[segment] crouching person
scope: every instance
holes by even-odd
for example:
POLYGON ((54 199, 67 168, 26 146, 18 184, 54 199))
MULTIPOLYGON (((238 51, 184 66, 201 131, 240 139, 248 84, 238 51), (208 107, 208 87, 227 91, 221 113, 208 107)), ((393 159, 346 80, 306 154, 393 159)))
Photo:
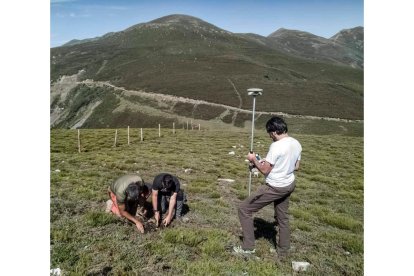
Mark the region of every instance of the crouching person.
POLYGON ((180 183, 176 176, 166 173, 161 173, 155 177, 153 182, 152 189, 152 202, 155 220, 158 227, 160 224, 161 214, 166 214, 166 215, 162 222, 164 226, 168 226, 171 222, 174 217, 179 218, 182 216, 183 206, 185 198, 185 194, 180 188, 180 183))
POLYGON ((144 188, 143 190, 144 183, 141 177, 135 174, 128 174, 120 177, 108 187, 108 194, 110 198, 107 202, 107 212, 111 212, 115 214, 120 217, 124 217, 136 225, 137 229, 142 233, 144 233, 144 227, 141 221, 135 216, 139 203, 145 195, 144 188))
POLYGON ((149 218, 151 215, 152 214, 148 211, 152 209, 152 203, 147 201, 148 199, 151 195, 152 189, 152 185, 147 183, 144 183, 144 185, 142 185, 142 189, 140 190, 140 194, 138 202, 140 209, 136 211, 138 212, 136 214, 141 216, 145 218, 149 218))

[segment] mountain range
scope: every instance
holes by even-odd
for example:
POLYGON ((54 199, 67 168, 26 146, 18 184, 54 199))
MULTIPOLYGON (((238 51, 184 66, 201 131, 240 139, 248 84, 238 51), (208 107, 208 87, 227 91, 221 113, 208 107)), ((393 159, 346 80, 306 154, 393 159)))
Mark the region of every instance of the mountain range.
POLYGON ((155 127, 154 122, 159 121, 166 124, 191 120, 200 120, 241 127, 249 120, 252 101, 246 90, 252 87, 263 88, 263 95, 257 99, 256 108, 259 114, 283 114, 287 116, 334 119, 363 120, 363 27, 341 30, 329 40, 303 31, 280 29, 266 37, 251 33, 239 34, 226 31, 200 19, 186 15, 170 15, 145 23, 137 24, 122 31, 109 33, 101 37, 82 40, 73 40, 63 46, 51 48, 51 127, 75 128, 80 127, 119 127, 128 125, 138 127, 155 127))

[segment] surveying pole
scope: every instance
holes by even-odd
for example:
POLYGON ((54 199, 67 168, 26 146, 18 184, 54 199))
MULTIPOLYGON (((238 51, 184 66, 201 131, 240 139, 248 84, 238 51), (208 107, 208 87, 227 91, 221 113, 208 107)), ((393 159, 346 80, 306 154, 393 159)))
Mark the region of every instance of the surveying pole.
MULTIPOLYGON (((250 88, 246 90, 248 91, 248 95, 253 97, 253 101, 252 118, 251 138, 250 151, 251 153, 253 153, 253 146, 254 132, 255 112, 255 105, 256 97, 262 95, 263 89, 257 88, 250 88)), ((253 167, 251 163, 249 166, 249 178, 248 195, 250 196, 251 191, 252 173, 252 169, 253 167)))

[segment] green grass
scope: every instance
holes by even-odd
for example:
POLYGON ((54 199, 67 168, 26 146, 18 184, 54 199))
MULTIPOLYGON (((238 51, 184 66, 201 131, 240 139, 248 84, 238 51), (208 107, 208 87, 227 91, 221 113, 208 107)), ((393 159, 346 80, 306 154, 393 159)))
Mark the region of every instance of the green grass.
MULTIPOLYGON (((249 131, 195 131, 178 129, 174 136, 171 130, 164 130, 162 137, 158 137, 158 129, 144 129, 145 140, 141 143, 138 129, 130 128, 130 146, 127 142, 127 129, 118 128, 118 146, 113 146, 115 129, 81 129, 81 154, 77 151, 77 130, 51 129, 50 166, 50 229, 51 267, 59 267, 68 275, 96 275, 108 273, 115 275, 143 274, 158 275, 292 275, 290 261, 309 261, 312 265, 310 271, 302 274, 309 275, 362 275, 364 259, 363 218, 364 195, 363 174, 363 138, 357 136, 290 134, 301 142, 303 148, 301 168, 297 175, 297 186, 290 200, 291 244, 292 248, 288 263, 277 265, 275 261, 274 245, 273 206, 267 206, 255 215, 257 258, 244 259, 231 253, 231 247, 240 244, 240 225, 237 214, 237 204, 247 196, 248 171, 245 156, 250 144, 249 131), (144 181, 151 182, 156 174, 163 171, 170 172, 178 176, 188 197, 188 223, 174 221, 170 227, 152 231, 142 235, 129 223, 104 212, 107 195, 107 186, 119 176, 128 173, 139 172, 144 181), (234 183, 220 182, 218 178, 234 178, 234 183), (228 151, 235 151, 236 155, 229 155, 228 151)), ((255 132, 255 149, 264 157, 271 141, 264 130, 255 132)), ((261 176, 252 180, 252 191, 256 190, 264 178, 261 176)))

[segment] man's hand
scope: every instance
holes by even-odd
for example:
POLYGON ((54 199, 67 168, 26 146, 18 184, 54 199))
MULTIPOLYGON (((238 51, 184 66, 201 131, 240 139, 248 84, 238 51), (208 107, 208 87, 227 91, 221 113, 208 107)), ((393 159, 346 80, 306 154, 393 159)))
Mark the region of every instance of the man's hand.
POLYGON ((139 232, 140 231, 143 235, 144 231, 144 227, 142 223, 140 222, 136 222, 136 226, 139 232))
POLYGON ((252 162, 253 164, 254 160, 256 160, 256 157, 254 152, 250 153, 250 151, 247 156, 247 159, 251 162, 252 162))
POLYGON ((163 224, 165 227, 169 225, 171 221, 171 216, 167 215, 165 219, 163 220, 163 224))

